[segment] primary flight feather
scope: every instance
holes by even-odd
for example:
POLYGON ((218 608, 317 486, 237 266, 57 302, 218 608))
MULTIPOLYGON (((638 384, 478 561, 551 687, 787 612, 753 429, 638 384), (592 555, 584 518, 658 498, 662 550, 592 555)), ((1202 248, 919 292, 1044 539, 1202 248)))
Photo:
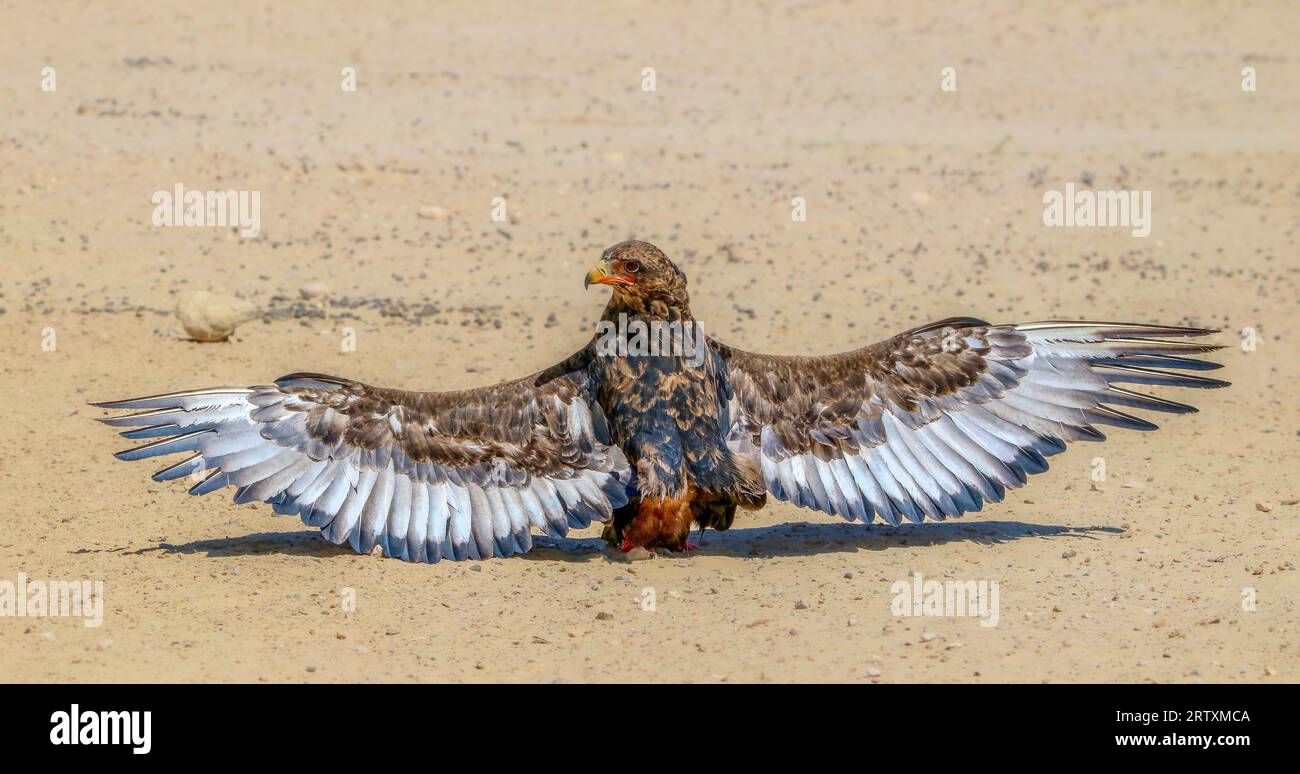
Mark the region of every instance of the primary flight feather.
POLYGON ((1216 330, 1094 321, 994 325, 972 318, 949 318, 849 352, 822 357, 751 354, 700 335, 694 347, 685 275, 657 247, 632 240, 607 248, 585 281, 614 288, 598 329, 624 334, 630 321, 674 332, 673 350, 647 353, 597 337, 567 360, 531 376, 483 388, 452 392, 418 392, 376 387, 333 376, 296 372, 266 386, 203 389, 93 405, 139 412, 101 419, 129 438, 153 441, 116 454, 125 461, 184 452, 191 455, 153 475, 159 481, 207 473, 189 492, 199 495, 233 485, 236 502, 268 501, 277 513, 296 514, 331 542, 419 562, 503 557, 530 550, 534 530, 556 537, 601 520, 606 540, 622 548, 687 550, 692 525, 728 529, 738 508, 761 509, 768 496, 861 522, 941 519, 979 510, 1039 471, 1072 440, 1104 440, 1097 424, 1151 431, 1156 425, 1126 410, 1191 413, 1194 407, 1128 389, 1125 384, 1205 388, 1228 383, 1191 373, 1221 367, 1190 356, 1220 348, 1193 340, 1216 330))

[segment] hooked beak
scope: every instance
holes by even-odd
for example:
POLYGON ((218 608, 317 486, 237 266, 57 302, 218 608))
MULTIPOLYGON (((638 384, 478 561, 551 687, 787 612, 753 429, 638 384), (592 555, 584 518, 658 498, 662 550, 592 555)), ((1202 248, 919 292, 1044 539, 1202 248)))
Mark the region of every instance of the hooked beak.
POLYGON ((604 260, 600 260, 587 274, 584 281, 584 290, 592 284, 619 285, 632 285, 632 280, 610 272, 608 263, 604 260))

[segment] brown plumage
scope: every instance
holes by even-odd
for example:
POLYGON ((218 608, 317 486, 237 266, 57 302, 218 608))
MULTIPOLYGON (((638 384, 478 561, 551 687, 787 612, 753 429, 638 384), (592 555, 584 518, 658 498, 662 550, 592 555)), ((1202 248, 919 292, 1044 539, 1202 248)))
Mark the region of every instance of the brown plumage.
POLYGON ((406 392, 318 374, 294 373, 269 386, 199 390, 96 405, 145 411, 103 420, 131 438, 161 439, 118 454, 126 460, 190 451, 192 456, 154 475, 158 481, 209 472, 190 492, 200 494, 232 484, 238 502, 267 501, 280 513, 296 513, 331 541, 416 562, 503 556, 530 550, 534 529, 559 537, 594 520, 607 522, 604 538, 622 548, 687 550, 692 526, 727 529, 739 508, 760 509, 771 496, 853 520, 920 521, 976 511, 1047 467, 1045 457, 1064 451, 1066 441, 1104 439, 1096 424, 1148 430, 1156 426, 1117 407, 1187 414, 1193 407, 1118 387, 1118 383, 1217 388, 1227 383, 1188 373, 1219 366, 1190 356, 1218 348, 1190 340, 1213 330, 1123 323, 1064 322, 994 325, 972 318, 955 318, 923 326, 849 352, 824 356, 763 355, 739 350, 704 336, 689 307, 686 276, 661 250, 645 242, 629 241, 608 248, 585 281, 614 288, 590 344, 564 361, 529 377, 478 389, 450 392, 406 392))

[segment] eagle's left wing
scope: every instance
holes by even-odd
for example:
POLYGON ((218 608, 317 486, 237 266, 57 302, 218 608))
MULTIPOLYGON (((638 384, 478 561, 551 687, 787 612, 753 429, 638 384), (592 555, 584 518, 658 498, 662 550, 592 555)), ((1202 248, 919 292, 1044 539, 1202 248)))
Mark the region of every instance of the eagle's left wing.
POLYGON ((557 536, 611 516, 612 510, 626 504, 631 472, 621 449, 609 443, 601 409, 591 398, 584 351, 567 361, 533 376, 488 387, 454 392, 416 392, 383 388, 319 374, 292 374, 262 387, 205 389, 98 404, 102 408, 144 410, 134 414, 101 419, 135 439, 159 439, 116 454, 125 461, 183 452, 191 456, 153 475, 158 482, 207 473, 190 491, 197 495, 234 485, 236 503, 266 501, 279 513, 299 514, 307 525, 319 527, 327 540, 367 554, 378 544, 387 555, 413 561, 480 559, 526 552, 532 547, 531 528, 557 536))
POLYGON ((1203 329, 1122 323, 1058 322, 994 325, 966 317, 931 324, 847 353, 816 357, 759 355, 710 342, 725 366, 722 373, 730 417, 729 446, 759 463, 768 490, 778 499, 869 523, 877 515, 890 523, 939 519, 981 509, 985 501, 1001 501, 1005 488, 1023 486, 1027 475, 1047 470, 1046 457, 1063 451, 1067 441, 1105 439, 1095 424, 1152 431, 1157 426, 1114 406, 1178 413, 1195 412, 1193 407, 1116 386, 1123 383, 1186 387, 1223 387, 1228 383, 1184 372, 1219 368, 1217 364, 1186 356, 1220 348, 1184 339, 1216 332, 1203 329))

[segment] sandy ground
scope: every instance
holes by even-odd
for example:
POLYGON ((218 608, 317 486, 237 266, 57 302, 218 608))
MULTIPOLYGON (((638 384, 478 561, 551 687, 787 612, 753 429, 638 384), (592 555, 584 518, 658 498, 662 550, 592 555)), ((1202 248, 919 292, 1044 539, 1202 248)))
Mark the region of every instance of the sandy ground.
POLYGON ((5 398, 0 453, 0 579, 102 579, 107 602, 102 627, 67 618, 0 618, 0 678, 12 681, 1295 681, 1300 679, 1300 485, 1297 481, 1300 179, 1300 14, 1291 3, 1109 3, 1094 9, 827 3, 731 3, 725 11, 654 2, 600 10, 405 3, 328 8, 15 2, 0 8, 0 348, 5 398), (714 336, 757 351, 837 352, 954 313, 1002 321, 1085 317, 1221 326, 1227 390, 1177 395, 1203 408, 1150 434, 1122 432, 1056 458, 1051 471, 975 518, 896 529, 841 523, 779 503, 706 541, 698 556, 626 563, 603 554, 594 530, 514 560, 422 566, 334 549, 297 522, 148 480, 152 468, 110 457, 127 443, 99 424, 85 402, 218 384, 260 384, 292 370, 319 370, 391 386, 445 390, 487 383, 547 366, 584 343, 607 293, 580 280, 602 247, 633 235, 662 245, 690 274, 694 309, 714 336), (1154 228, 1145 240, 1122 229, 1044 228, 1041 195, 1068 183, 1153 192, 1154 228), (243 240, 228 229, 152 227, 150 195, 176 185, 262 191, 262 236, 243 240), (1001 620, 891 615, 892 583, 911 578, 998 581, 1001 620), (223 345, 185 341, 171 312, 178 294, 199 288, 246 297, 265 312, 223 345), (327 282, 329 302, 298 302, 299 286, 327 282), (1258 92, 1241 91, 1241 67, 1257 68, 1258 92), (808 222, 791 221, 792 196, 807 198, 808 222), (339 88, 344 66, 359 69, 356 93, 339 88), (939 90, 944 66, 957 68, 957 92, 939 90), (1258 331, 1254 352, 1235 345, 1244 326, 1258 331), (339 352, 343 327, 356 329, 357 351, 339 352), (656 67, 657 91, 641 91, 642 67, 656 67), (507 200, 508 223, 489 218, 496 196, 507 200), (40 90, 43 66, 56 68, 56 91, 40 90), (1092 481, 1095 456, 1105 460, 1107 480, 1092 481))

